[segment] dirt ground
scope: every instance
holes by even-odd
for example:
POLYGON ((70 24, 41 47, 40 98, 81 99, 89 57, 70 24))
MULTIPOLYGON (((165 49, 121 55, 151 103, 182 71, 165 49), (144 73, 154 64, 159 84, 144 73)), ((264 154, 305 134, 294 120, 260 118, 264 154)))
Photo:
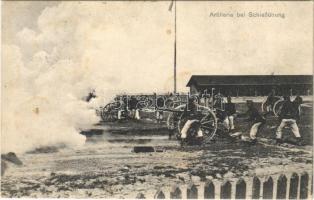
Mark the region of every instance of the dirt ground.
MULTIPOLYGON (((195 146, 181 147, 177 140, 168 140, 168 133, 164 125, 157 125, 152 122, 122 122, 118 124, 113 123, 105 125, 101 124, 94 127, 96 135, 88 135, 85 146, 70 149, 66 147, 58 148, 39 149, 18 156, 23 163, 20 167, 8 162, 8 168, 1 180, 1 197, 57 197, 88 198, 135 198, 138 193, 154 192, 165 186, 170 186, 175 184, 184 185, 194 182, 204 181, 208 179, 214 179, 223 180, 227 178, 240 177, 260 176, 278 173, 290 172, 294 170, 312 170, 312 119, 309 114, 299 125, 302 134, 305 140, 305 145, 301 147, 289 144, 293 137, 289 130, 285 130, 285 139, 287 143, 279 146, 274 144, 275 129, 278 124, 275 117, 268 117, 266 126, 260 132, 257 145, 250 145, 242 141, 231 141, 219 135, 215 141, 201 146, 195 146), (134 146, 152 146, 163 152, 136 153, 132 152, 134 146)), ((238 131, 247 132, 247 125, 242 123, 243 119, 237 119, 238 131)))

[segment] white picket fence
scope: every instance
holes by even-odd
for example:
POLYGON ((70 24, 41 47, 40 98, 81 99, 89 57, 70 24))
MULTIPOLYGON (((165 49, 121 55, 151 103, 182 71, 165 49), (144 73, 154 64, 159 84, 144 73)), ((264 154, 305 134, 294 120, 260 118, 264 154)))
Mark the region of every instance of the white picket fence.
POLYGON ((313 187, 313 176, 312 172, 304 172, 298 173, 292 172, 294 173, 289 173, 259 177, 249 177, 237 179, 223 180, 210 180, 206 182, 201 182, 196 184, 184 185, 176 185, 169 187, 160 188, 155 194, 138 194, 136 198, 161 199, 312 199, 313 187))

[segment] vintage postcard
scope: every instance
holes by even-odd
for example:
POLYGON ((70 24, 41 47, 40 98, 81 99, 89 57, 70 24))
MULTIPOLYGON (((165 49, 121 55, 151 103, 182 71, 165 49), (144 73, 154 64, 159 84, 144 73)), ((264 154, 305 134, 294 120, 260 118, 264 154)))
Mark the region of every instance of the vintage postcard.
POLYGON ((1 7, 1 198, 86 198, 127 199, 313 199, 313 1, 191 1, 187 0, 121 1, 30 1, 3 0, 1 7))

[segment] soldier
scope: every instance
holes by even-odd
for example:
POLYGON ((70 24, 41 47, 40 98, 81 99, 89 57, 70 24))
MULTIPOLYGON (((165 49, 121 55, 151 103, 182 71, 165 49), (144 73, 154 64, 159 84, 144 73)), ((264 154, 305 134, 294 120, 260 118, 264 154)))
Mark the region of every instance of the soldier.
POLYGON ((236 113, 235 104, 231 102, 231 98, 229 95, 227 98, 227 103, 225 103, 225 104, 226 120, 225 118, 224 122, 229 131, 231 131, 235 129, 234 124, 234 118, 236 113))
POLYGON ((219 92, 218 94, 214 96, 213 108, 214 107, 219 109, 223 109, 223 97, 219 92))
POLYGON ((213 107, 215 110, 218 121, 219 122, 223 123, 224 127, 227 131, 226 132, 230 131, 229 130, 229 122, 227 118, 228 117, 226 112, 224 108, 225 103, 223 103, 223 97, 219 92, 218 94, 214 96, 213 103, 213 107))
POLYGON ((131 96, 129 106, 130 113, 130 117, 134 119, 135 118, 135 114, 136 106, 138 102, 139 101, 135 98, 137 97, 131 96))
POLYGON ((159 110, 159 108, 164 108, 165 104, 165 100, 161 97, 157 98, 156 92, 155 94, 154 92, 155 101, 156 105, 155 106, 156 119, 157 123, 161 123, 163 120, 163 114, 164 114, 162 110, 159 110))
POLYGON ((86 98, 87 103, 88 102, 92 100, 92 99, 97 97, 96 94, 95 89, 92 89, 89 93, 87 97, 86 98))
MULTIPOLYGON (((190 97, 184 111, 183 116, 187 118, 187 120, 182 129, 180 133, 181 133, 181 139, 184 140, 187 138, 188 131, 191 127, 193 123, 198 121, 197 118, 197 100, 190 97)), ((201 129, 199 128, 197 131, 197 136, 198 138, 202 138, 203 137, 203 133, 201 129)))
POLYGON ((254 106, 254 104, 252 100, 247 100, 247 104, 248 108, 247 114, 249 115, 248 121, 253 123, 252 124, 250 130, 250 139, 251 139, 250 143, 252 144, 256 144, 257 141, 256 136, 261 127, 266 123, 264 116, 262 116, 254 106))
POLYGON ((141 118, 140 113, 140 109, 138 108, 136 108, 135 113, 135 118, 136 120, 140 120, 141 118))
POLYGON ((297 123, 297 119, 298 121, 300 116, 299 113, 299 107, 302 102, 302 98, 298 98, 293 102, 291 102, 290 97, 290 96, 286 95, 288 96, 284 96, 284 102, 280 113, 279 114, 279 118, 281 122, 277 129, 276 134, 276 143, 279 144, 283 143, 282 138, 282 132, 283 128, 287 126, 290 127, 297 140, 296 143, 298 145, 302 145, 302 141, 301 137, 297 123))
POLYGON ((124 102, 122 97, 119 97, 117 101, 119 102, 120 106, 118 112, 118 120, 121 120, 123 117, 124 113, 126 109, 126 105, 125 102, 124 102))
POLYGON ((273 107, 276 101, 277 101, 281 98, 275 96, 274 93, 274 91, 272 91, 268 96, 265 103, 266 105, 266 110, 267 114, 273 112, 273 107))
POLYGON ((301 106, 300 106, 303 102, 303 101, 302 97, 298 96, 296 96, 295 101, 294 99, 293 104, 298 108, 297 121, 298 122, 299 122, 301 113, 301 106))
POLYGON ((156 119, 157 123, 162 123, 163 119, 163 111, 159 110, 156 110, 156 119))

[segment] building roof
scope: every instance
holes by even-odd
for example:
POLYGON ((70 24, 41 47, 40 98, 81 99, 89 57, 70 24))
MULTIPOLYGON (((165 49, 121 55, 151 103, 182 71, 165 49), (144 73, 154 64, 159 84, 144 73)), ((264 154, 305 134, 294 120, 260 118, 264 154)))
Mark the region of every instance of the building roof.
POLYGON ((313 84, 313 76, 311 75, 192 75, 188 83, 187 82, 187 87, 191 86, 192 85, 202 86, 221 85, 286 85, 313 84))

